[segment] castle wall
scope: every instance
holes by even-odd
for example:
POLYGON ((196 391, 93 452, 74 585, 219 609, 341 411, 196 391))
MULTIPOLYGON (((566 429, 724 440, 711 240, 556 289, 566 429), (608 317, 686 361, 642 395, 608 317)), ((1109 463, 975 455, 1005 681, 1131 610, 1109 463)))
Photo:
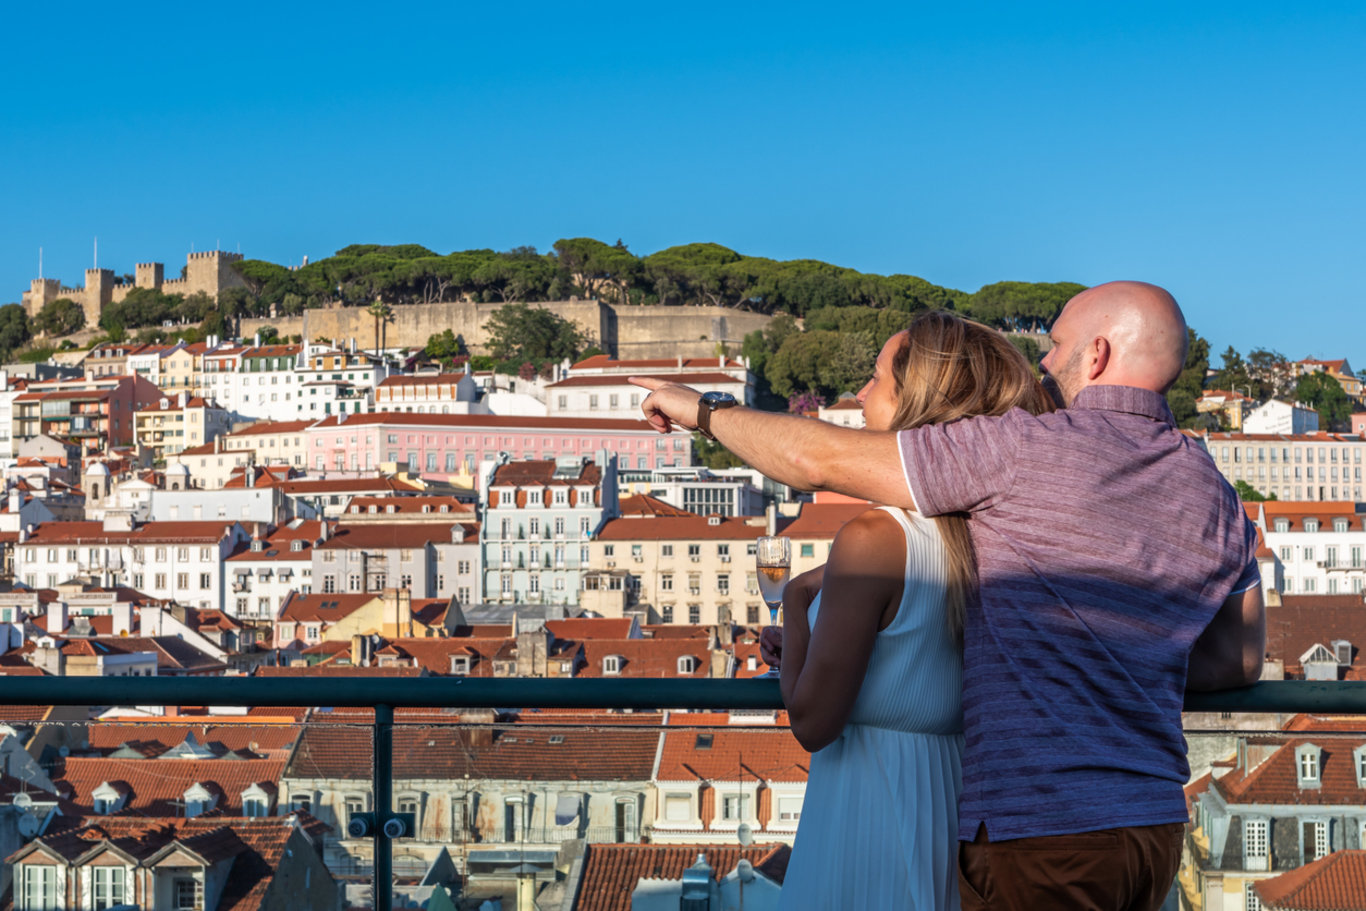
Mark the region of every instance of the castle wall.
MULTIPOLYGON (((771 317, 722 307, 619 307, 592 300, 533 303, 529 306, 546 308, 577 325, 589 342, 621 358, 714 357, 718 344, 725 344, 733 354, 737 353, 746 333, 767 327, 771 317)), ((431 336, 448 329, 463 337, 473 353, 487 353, 487 320, 503 303, 456 302, 395 306, 393 321, 387 326, 387 344, 392 347, 423 347, 431 336)), ((311 339, 324 338, 344 344, 353 338, 360 349, 374 348, 374 319, 361 307, 330 307, 307 310, 302 318, 247 319, 242 322, 242 336, 249 337, 267 325, 276 328, 281 336, 300 335, 311 339)))
POLYGON ((55 279, 35 279, 21 300, 27 314, 32 318, 50 301, 63 297, 69 298, 82 306, 88 327, 97 325, 103 308, 111 303, 123 301, 134 287, 158 288, 166 294, 178 293, 188 296, 200 291, 216 299, 222 289, 245 284, 230 265, 243 258, 242 254, 219 251, 207 251, 187 255, 186 278, 165 281, 164 266, 159 263, 140 263, 135 265, 135 282, 131 285, 117 282, 112 269, 86 269, 84 288, 66 288, 55 279))

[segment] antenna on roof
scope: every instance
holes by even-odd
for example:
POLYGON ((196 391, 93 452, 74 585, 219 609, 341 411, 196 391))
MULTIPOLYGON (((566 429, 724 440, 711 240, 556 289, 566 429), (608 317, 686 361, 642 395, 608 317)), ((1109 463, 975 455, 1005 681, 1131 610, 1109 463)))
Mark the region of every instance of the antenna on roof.
POLYGON ((43 248, 41 245, 39 249, 38 276, 40 280, 43 278, 43 248))
POLYGON ((96 235, 94 238, 94 253, 93 257, 94 259, 93 268, 98 269, 98 239, 96 235))

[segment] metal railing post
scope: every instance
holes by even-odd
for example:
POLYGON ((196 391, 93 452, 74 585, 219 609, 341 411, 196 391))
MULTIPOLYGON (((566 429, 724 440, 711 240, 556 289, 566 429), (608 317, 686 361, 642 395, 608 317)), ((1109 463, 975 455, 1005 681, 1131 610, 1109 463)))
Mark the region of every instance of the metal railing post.
POLYGON ((392 814, 392 743, 394 707, 387 704, 376 704, 374 708, 372 782, 375 805, 375 822, 373 840, 374 856, 372 886, 375 911, 392 911, 392 840, 384 833, 384 824, 392 814))

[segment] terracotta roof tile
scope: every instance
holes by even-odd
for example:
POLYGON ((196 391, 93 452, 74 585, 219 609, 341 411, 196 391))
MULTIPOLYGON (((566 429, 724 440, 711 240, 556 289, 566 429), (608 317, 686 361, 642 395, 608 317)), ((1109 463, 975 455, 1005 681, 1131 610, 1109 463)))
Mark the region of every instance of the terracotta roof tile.
MULTIPOLYGON (((800 746, 787 728, 774 727, 770 730, 740 730, 721 728, 703 733, 690 730, 669 730, 664 735, 657 776, 659 781, 718 781, 755 780, 789 782, 806 782, 811 755, 800 746)), ((684 724, 690 719, 683 716, 684 724)))
POLYGON ((175 802, 183 799, 184 792, 197 782, 216 786, 221 792, 213 815, 242 816, 242 791, 257 783, 270 783, 278 787, 285 760, 281 758, 236 760, 232 759, 121 759, 70 756, 64 760, 60 777, 73 788, 70 799, 89 812, 93 812, 93 792, 105 782, 125 782, 131 792, 122 814, 142 816, 176 816, 178 808, 175 802))
POLYGON ((640 359, 628 359, 618 360, 605 354, 588 357, 572 365, 570 370, 613 369, 624 371, 654 368, 713 369, 729 368, 734 369, 743 367, 744 363, 735 359, 718 357, 698 358, 683 358, 680 363, 678 358, 640 359))
POLYGON ((619 512, 622 517, 642 517, 657 516, 690 517, 697 514, 681 508, 674 506, 652 496, 640 494, 622 497, 619 501, 619 512))
POLYGON ((1366 736, 1319 734, 1289 738, 1269 756, 1250 770, 1236 768, 1213 782, 1213 786, 1227 802, 1232 804, 1315 805, 1360 804, 1366 797, 1366 791, 1358 785, 1353 760, 1353 750, 1366 743, 1366 736), (1295 749, 1308 742, 1321 748, 1319 768, 1320 784, 1318 788, 1301 788, 1298 783, 1295 749))
POLYGON ((317 422, 313 420, 302 420, 298 421, 281 421, 275 422, 263 421, 235 431, 224 437, 225 440, 251 436, 284 433, 300 433, 317 422))
MULTIPOLYGON (((399 718, 394 730, 394 779, 426 778, 547 781, 649 781, 660 734, 656 730, 590 729, 578 726, 559 729, 537 728, 533 731, 459 727, 459 716, 450 716, 440 723, 416 727, 413 714, 399 718)), ((325 715, 313 713, 284 774, 292 778, 319 778, 365 779, 370 776, 371 731, 354 725, 359 715, 339 712, 333 716, 338 726, 325 724, 325 715)))
POLYGON ((420 548, 429 543, 450 543, 452 539, 452 529, 463 523, 453 522, 418 523, 396 522, 343 523, 338 525, 336 532, 318 549, 357 549, 420 548))
POLYGON ((656 433, 645 420, 504 416, 482 414, 466 415, 443 415, 389 412, 347 414, 341 422, 326 422, 317 426, 318 431, 329 432, 339 427, 352 428, 367 426, 406 425, 453 429, 472 428, 500 428, 538 430, 594 431, 656 433))
POLYGON ((1345 909, 1366 908, 1366 850, 1342 850, 1334 852, 1301 867, 1271 878, 1253 884, 1264 906, 1275 911, 1345 911, 1345 909))
POLYGON ((582 617, 546 621, 545 626, 556 638, 568 640, 594 638, 623 639, 629 638, 635 622, 630 618, 600 618, 582 617))
POLYGON ((586 663, 576 672, 576 677, 593 678, 601 677, 702 678, 710 676, 710 651, 707 641, 695 639, 617 639, 592 638, 579 641, 586 663), (619 659, 619 671, 613 675, 604 671, 604 660, 613 655, 619 659), (680 672, 680 660, 691 658, 692 671, 680 672))
MULTIPOLYGON (((679 374, 666 374, 650 373, 651 378, 693 386, 705 386, 740 383, 744 383, 745 379, 718 372, 694 372, 679 374)), ((573 376, 549 385, 547 388, 614 386, 627 385, 629 375, 622 373, 608 373, 573 376)))
POLYGON ((88 737, 91 749, 111 752, 126 743, 148 748, 152 755, 159 755, 184 742, 192 733, 198 741, 212 749, 216 743, 221 750, 249 751, 265 758, 283 758, 298 738, 300 726, 296 724, 251 724, 247 723, 203 724, 176 723, 177 718, 165 721, 131 722, 102 722, 88 726, 88 737))
POLYGON ((580 911, 632 911, 631 894, 642 879, 681 879, 684 871, 695 864, 699 855, 704 855, 717 881, 735 869, 740 859, 748 859, 762 874, 782 884, 791 850, 785 845, 720 846, 716 845, 617 845, 591 844, 586 847, 582 883, 576 908, 580 911))
POLYGON ((844 504, 827 504, 803 503, 797 517, 783 529, 782 534, 792 538, 834 538, 840 528, 849 521, 872 507, 866 503, 844 504))
POLYGON ((766 534, 764 523, 750 524, 742 517, 658 516, 654 517, 622 517, 606 522, 598 535, 598 540, 609 541, 658 540, 753 540, 766 534))
POLYGON ((1267 606, 1267 656, 1284 662, 1287 674, 1301 674, 1300 657, 1316 644, 1328 646, 1333 640, 1342 639, 1353 643, 1351 670, 1361 670, 1361 648, 1366 645, 1366 612, 1360 595, 1284 595, 1280 604, 1267 606))
POLYGON ((321 622, 334 623, 380 597, 375 593, 345 594, 309 594, 305 595, 294 593, 288 600, 280 618, 285 621, 300 622, 321 622))

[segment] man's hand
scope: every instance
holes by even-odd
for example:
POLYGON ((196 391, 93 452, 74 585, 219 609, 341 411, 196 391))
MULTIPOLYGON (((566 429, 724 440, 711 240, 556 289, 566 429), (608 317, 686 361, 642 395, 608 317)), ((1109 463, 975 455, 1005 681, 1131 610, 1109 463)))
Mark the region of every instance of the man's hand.
POLYGON ((772 626, 762 628, 759 641, 760 647, 760 655, 763 662, 772 668, 779 668, 781 663, 783 632, 781 627, 772 626))
POLYGON ((631 376, 627 379, 630 383, 651 391, 642 404, 645 419, 660 433, 669 433, 675 425, 684 430, 691 431, 697 428, 698 403, 702 393, 693 388, 655 378, 631 376))

